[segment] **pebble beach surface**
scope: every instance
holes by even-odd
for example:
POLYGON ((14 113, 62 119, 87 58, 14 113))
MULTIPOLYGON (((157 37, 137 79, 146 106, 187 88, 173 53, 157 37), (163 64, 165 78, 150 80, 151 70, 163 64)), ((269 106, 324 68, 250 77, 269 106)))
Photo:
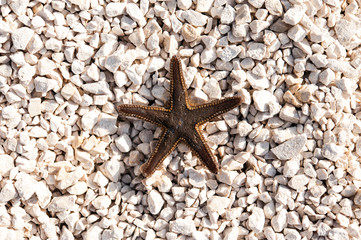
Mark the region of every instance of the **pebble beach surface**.
POLYGON ((236 239, 299 240, 313 239, 348 240, 361 239, 361 137, 361 93, 359 80, 361 73, 361 0, 170 0, 166 1, 140 0, 115 2, 100 0, 2 0, 0 7, 0 239, 60 239, 64 240, 81 239, 161 239, 232 240, 236 239), (174 54, 181 59, 189 96, 192 103, 199 104, 226 97, 241 96, 243 101, 241 106, 204 125, 203 133, 221 168, 217 175, 210 173, 184 144, 179 145, 152 176, 144 179, 139 168, 150 156, 162 131, 154 125, 137 119, 119 118, 116 108, 119 104, 133 104, 165 106, 169 97, 169 62, 174 54))

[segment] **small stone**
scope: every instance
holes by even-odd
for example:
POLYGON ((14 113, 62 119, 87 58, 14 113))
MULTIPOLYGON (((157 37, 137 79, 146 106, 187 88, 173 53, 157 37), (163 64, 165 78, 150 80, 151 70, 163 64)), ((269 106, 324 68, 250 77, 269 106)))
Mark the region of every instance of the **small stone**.
MULTIPOLYGON (((257 90, 261 90, 266 89, 268 88, 270 84, 269 80, 265 77, 262 77, 255 74, 251 71, 247 71, 247 80, 252 87, 253 88, 257 90)), ((272 106, 270 105, 269 105, 270 107, 272 106)), ((276 109, 275 110, 276 112, 276 109)))
POLYGON ((28 174, 21 172, 19 172, 16 177, 16 181, 14 185, 19 195, 22 200, 28 200, 35 192, 37 188, 37 181, 32 177, 28 174))
POLYGON ((209 64, 214 61, 217 57, 216 51, 213 47, 212 49, 204 49, 201 54, 201 63, 204 64, 209 64))
POLYGON ((239 235, 240 230, 239 227, 235 227, 237 226, 233 227, 230 227, 225 230, 224 231, 224 238, 222 239, 226 240, 230 240, 237 239, 237 238, 239 235))
POLYGON ((291 25, 295 25, 300 22, 305 13, 306 9, 307 8, 302 5, 294 5, 294 6, 287 10, 287 11, 284 15, 284 19, 283 17, 284 22, 291 25))
POLYGON ((130 151, 132 147, 132 142, 130 138, 127 134, 122 134, 121 136, 115 139, 115 142, 117 147, 120 151, 125 153, 130 151))
POLYGON ((221 14, 220 21, 222 24, 226 24, 226 25, 230 24, 235 21, 236 12, 234 8, 230 5, 226 4, 226 5, 223 10, 221 14))
POLYGON ((299 25, 297 25, 288 30, 287 36, 295 42, 300 42, 306 37, 307 33, 305 29, 301 26, 299 25))
POLYGON ((291 191, 288 187, 280 185, 277 191, 277 193, 275 197, 276 202, 281 203, 283 205, 287 205, 289 201, 290 199, 291 201, 291 191))
POLYGON ((195 187, 200 188, 204 187, 205 182, 205 178, 204 175, 193 169, 191 169, 188 171, 189 177, 189 183, 195 187))
POLYGON ((250 0, 249 3, 250 4, 254 7, 257 8, 257 9, 262 7, 265 1, 266 0, 250 0))
POLYGON ((36 77, 34 80, 35 88, 36 92, 38 92, 42 93, 42 96, 44 96, 46 95, 48 91, 58 88, 58 84, 56 80, 43 77, 36 77))
POLYGON ((20 68, 18 72, 18 76, 21 82, 25 84, 26 85, 28 85, 32 79, 36 72, 36 67, 28 64, 26 64, 20 68))
POLYGON ((196 11, 199 12, 208 12, 211 8, 213 4, 214 0, 197 0, 196 11))
POLYGON ((252 130, 253 129, 252 125, 250 125, 247 121, 243 120, 239 122, 237 126, 237 131, 240 137, 244 137, 248 135, 252 130))
POLYGON ((277 213, 278 214, 271 219, 271 224, 275 232, 281 232, 287 225, 287 210, 283 209, 282 209, 277 213))
POLYGON ((205 93, 207 94, 210 99, 217 99, 221 98, 222 91, 219 85, 219 83, 216 79, 212 78, 210 78, 208 82, 205 84, 203 88, 205 93))
POLYGON ((20 16, 24 14, 25 13, 29 3, 29 0, 10 0, 12 1, 8 1, 9 6, 12 11, 18 16, 20 16))
POLYGON ((287 161, 284 166, 283 171, 283 176, 287 177, 291 177, 295 176, 295 175, 298 171, 300 168, 299 163, 295 160, 289 160, 291 161, 287 161))
POLYGON ((123 14, 126 6, 126 3, 122 2, 123 3, 117 2, 111 2, 107 4, 106 5, 105 11, 107 16, 111 17, 115 17, 123 14))
POLYGON ((294 189, 300 192, 304 191, 306 189, 305 185, 309 182, 310 179, 306 176, 303 174, 298 174, 300 175, 293 176, 288 183, 289 186, 294 189))
POLYGON ((88 83, 81 86, 84 90, 85 91, 93 94, 100 95, 109 95, 110 93, 109 85, 104 81, 101 81, 93 83, 88 83))
POLYGON ((295 229, 286 228, 284 231, 285 237, 285 239, 288 239, 301 240, 301 236, 297 230, 295 229))
POLYGON ((354 198, 354 200, 353 200, 355 205, 361 206, 361 190, 358 190, 354 198))
POLYGON ((349 240, 349 236, 346 230, 342 228, 333 228, 329 230, 327 235, 330 240, 349 240))
POLYGON ((37 68, 40 75, 47 75, 52 73, 52 72, 56 67, 55 63, 53 61, 46 57, 42 57, 38 63, 37 68))
POLYGON ((265 57, 266 53, 266 45, 260 43, 250 42, 252 43, 248 44, 247 56, 253 59, 257 60, 261 60, 265 57))
POLYGON ((148 203, 149 211, 153 214, 158 214, 162 209, 162 207, 165 202, 161 195, 158 191, 154 190, 152 190, 148 195, 148 203))
POLYGON ((259 91, 254 91, 253 94, 253 99, 255 106, 256 109, 262 112, 266 112, 269 111, 271 116, 273 116, 279 112, 281 108, 280 104, 278 102, 277 98, 270 92, 266 90, 263 90, 259 91))
POLYGON ((36 126, 32 128, 29 133, 29 136, 37 138, 42 138, 46 137, 48 133, 47 132, 46 130, 41 127, 37 126, 36 126))
POLYGON ((0 171, 0 175, 4 177, 5 176, 9 176, 7 175, 11 172, 9 171, 14 168, 14 160, 11 156, 4 154, 0 154, 0 167, 1 165, 0 171))
POLYGON ((68 192, 73 195, 81 195, 85 193, 87 191, 88 187, 86 183, 84 182, 77 182, 77 183, 67 189, 68 192))
POLYGON ((342 18, 336 23, 334 28, 337 36, 337 38, 342 45, 346 48, 348 49, 352 49, 356 47, 358 45, 355 43, 353 43, 353 37, 354 37, 356 33, 360 31, 360 27, 357 21, 350 21, 346 18, 342 18))
POLYGON ((71 70, 74 74, 78 75, 79 73, 79 75, 83 73, 85 68, 85 64, 84 62, 77 59, 74 59, 71 65, 71 70))
POLYGON ((290 122, 294 123, 298 123, 299 121, 299 117, 298 113, 296 109, 293 105, 286 103, 282 108, 279 115, 280 119, 290 122))
POLYGON ((283 143, 276 147, 271 149, 271 151, 275 154, 278 159, 283 160, 287 160, 298 155, 301 151, 305 144, 307 140, 306 136, 304 135, 299 135, 283 143))
POLYGON ((93 205, 95 209, 106 209, 110 206, 111 202, 111 198, 110 200, 109 196, 105 195, 106 196, 99 196, 95 198, 92 202, 92 206, 93 205))
POLYGON ((263 209, 256 207, 254 207, 251 214, 248 219, 248 225, 252 231, 253 230, 255 233, 259 233, 263 230, 265 222, 265 217, 263 209))
POLYGON ((102 137, 116 133, 117 129, 116 125, 117 119, 117 117, 105 113, 101 113, 99 116, 98 121, 93 130, 93 132, 96 136, 101 137, 102 137))
POLYGON ((192 42, 198 39, 200 33, 197 28, 189 24, 184 24, 182 28, 182 35, 185 41, 188 42, 192 42))
MULTIPOLYGON (((327 56, 323 54, 315 54, 311 56, 310 55, 310 60, 315 64, 317 68, 321 68, 325 67, 328 63, 327 58, 327 56)), ((329 68, 328 74, 330 70, 332 72, 329 68)))
POLYGON ((25 50, 28 44, 32 38, 34 34, 34 31, 31 29, 27 27, 22 27, 17 29, 12 33, 11 37, 12 41, 12 45, 15 49, 16 50, 25 50))
POLYGON ((54 197, 51 201, 48 207, 48 210, 52 212, 63 212, 65 211, 74 209, 75 205, 76 196, 72 195, 65 195, 67 196, 54 197))
POLYGON ((33 117, 41 114, 41 99, 39 98, 31 98, 29 102, 28 109, 30 117, 33 117))
POLYGON ((81 125, 84 131, 88 131, 94 128, 95 124, 99 121, 98 120, 100 113, 100 111, 96 109, 93 110, 88 112, 82 116, 81 121, 81 125))
POLYGON ((282 15, 283 11, 282 5, 280 1, 281 0, 265 0, 265 6, 268 11, 271 15, 280 16, 282 15))
POLYGON ((191 236, 193 232, 197 231, 193 220, 181 219, 176 219, 175 221, 171 221, 169 225, 169 230, 172 232, 184 235, 191 236))
POLYGON ((101 167, 103 174, 113 182, 118 182, 120 178, 121 173, 124 172, 124 164, 114 158, 113 158, 109 160, 111 161, 106 161, 101 167))
MULTIPOLYGON (((6 182, 6 183, 2 188, 0 192, 0 203, 5 203, 5 204, 9 201, 13 199, 18 195, 16 190, 12 182, 10 181, 8 182, 6 182)), ((0 157, 1 159, 1 155, 0 157)))
POLYGON ((349 62, 335 59, 327 59, 328 61, 327 67, 336 72, 341 72, 345 75, 344 76, 349 78, 353 78, 358 76, 358 71, 354 68, 353 68, 349 62))
POLYGON ((224 61, 227 62, 231 61, 234 58, 238 56, 238 55, 241 51, 241 47, 240 46, 232 45, 228 45, 230 46, 226 46, 224 49, 217 51, 217 56, 224 61))
POLYGON ((85 61, 91 58, 94 54, 94 48, 90 46, 85 44, 81 44, 78 48, 78 51, 76 56, 78 60, 83 61, 85 61))
POLYGON ((208 17, 207 16, 193 10, 187 10, 183 12, 182 17, 188 22, 192 25, 195 26, 202 26, 206 25, 208 17))
POLYGON ((225 212, 225 208, 227 208, 230 202, 230 199, 226 197, 213 196, 207 200, 207 207, 210 211, 217 212, 221 215, 222 214, 225 212))
POLYGON ((145 37, 144 32, 142 28, 138 28, 140 29, 136 29, 129 37, 129 41, 133 43, 136 47, 139 47, 144 44, 145 40, 145 37))
POLYGON ((7 106, 2 109, 2 117, 5 119, 11 119, 18 115, 18 110, 12 105, 8 106, 7 106))
POLYGON ((126 11, 133 20, 138 23, 139 26, 142 27, 146 25, 146 23, 147 23, 143 13, 137 5, 133 3, 127 3, 126 6, 126 11))
POLYGON ((344 154, 344 150, 343 147, 337 145, 333 143, 327 143, 329 144, 324 144, 322 148, 322 155, 326 158, 330 160, 335 162, 340 159, 343 155, 344 154))
POLYGON ((157 57, 152 57, 149 63, 147 70, 147 72, 151 73, 157 71, 162 68, 164 67, 165 62, 163 58, 157 57))

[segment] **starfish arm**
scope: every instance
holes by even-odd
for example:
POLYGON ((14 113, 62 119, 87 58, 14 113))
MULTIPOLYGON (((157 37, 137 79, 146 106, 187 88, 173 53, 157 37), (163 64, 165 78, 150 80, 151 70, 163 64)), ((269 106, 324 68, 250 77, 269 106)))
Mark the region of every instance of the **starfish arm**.
POLYGON ((175 56, 173 56, 170 63, 170 69, 171 79, 170 84, 171 104, 171 109, 172 107, 173 109, 174 105, 182 106, 186 104, 189 105, 187 92, 184 78, 182 70, 182 67, 180 59, 175 56))
POLYGON ((191 108, 193 115, 196 116, 197 120, 197 124, 202 124, 224 113, 225 113, 238 106, 242 103, 242 101, 241 97, 230 97, 228 98, 221 99, 219 100, 215 100, 209 103, 204 104, 196 106, 191 108))
POLYGON ((218 173, 219 167, 218 161, 215 158, 205 140, 198 126, 195 127, 196 133, 189 136, 185 139, 184 139, 186 143, 193 151, 201 161, 203 165, 204 165, 213 173, 218 173))
POLYGON ((177 145, 180 139, 181 138, 177 137, 176 133, 167 129, 168 130, 165 130, 157 144, 157 145, 153 153, 147 162, 142 165, 140 169, 144 176, 147 177, 153 174, 154 172, 169 154, 171 154, 177 145))
POLYGON ((169 114, 168 110, 160 107, 152 107, 140 105, 123 104, 118 106, 118 112, 122 115, 138 118, 160 126, 164 126, 165 121, 169 118, 169 114))

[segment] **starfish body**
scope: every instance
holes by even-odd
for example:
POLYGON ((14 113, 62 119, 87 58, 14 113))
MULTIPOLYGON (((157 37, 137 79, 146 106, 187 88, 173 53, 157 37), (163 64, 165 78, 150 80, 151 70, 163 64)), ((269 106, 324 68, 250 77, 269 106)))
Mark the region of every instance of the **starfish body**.
POLYGON ((171 75, 169 108, 150 106, 123 104, 118 106, 118 112, 122 115, 138 118, 160 126, 164 131, 158 142, 154 151, 147 162, 142 165, 140 169, 145 177, 150 176, 160 165, 169 154, 176 148, 177 144, 181 141, 185 142, 198 157, 205 166, 213 173, 217 173, 219 168, 218 163, 207 144, 201 132, 201 125, 210 120, 240 105, 241 101, 241 97, 231 97, 213 101, 208 103, 195 106, 189 101, 180 60, 174 56, 171 60, 170 67, 171 75))

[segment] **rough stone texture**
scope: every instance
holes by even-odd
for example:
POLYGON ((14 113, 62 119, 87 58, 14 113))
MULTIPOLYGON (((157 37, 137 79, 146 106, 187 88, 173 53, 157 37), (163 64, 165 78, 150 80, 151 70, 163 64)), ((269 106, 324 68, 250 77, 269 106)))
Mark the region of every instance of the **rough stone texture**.
POLYGON ((278 159, 283 160, 287 160, 292 158, 296 156, 300 153, 306 142, 307 138, 303 135, 299 135, 283 143, 276 147, 271 149, 271 151, 275 154, 278 159))

